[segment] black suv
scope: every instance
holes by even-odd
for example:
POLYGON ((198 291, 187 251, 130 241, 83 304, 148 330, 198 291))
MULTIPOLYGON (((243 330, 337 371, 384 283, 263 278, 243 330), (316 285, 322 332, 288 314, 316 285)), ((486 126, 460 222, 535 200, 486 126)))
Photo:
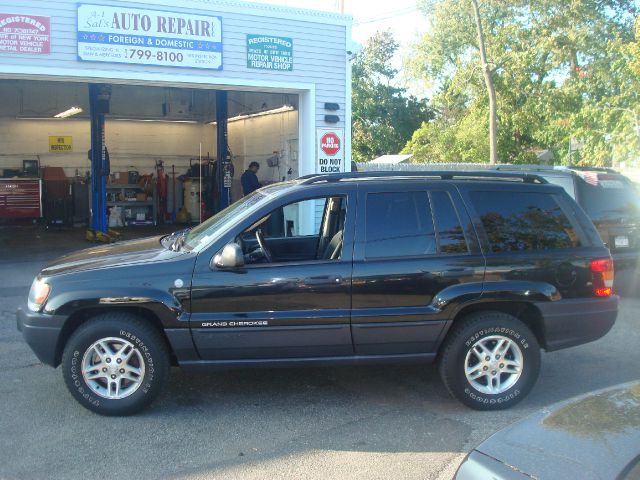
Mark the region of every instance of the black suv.
POLYGON ((442 380, 453 396, 468 406, 482 410, 507 408, 522 399, 534 385, 540 368, 540 348, 551 351, 595 340, 607 333, 615 322, 619 299, 612 294, 613 268, 610 255, 589 219, 564 190, 535 175, 516 173, 429 172, 408 174, 376 173, 317 175, 262 188, 189 231, 89 249, 60 258, 42 270, 32 285, 27 307, 18 311, 18 327, 42 363, 62 367, 64 378, 73 396, 84 406, 103 415, 131 414, 150 403, 164 385, 171 363, 189 369, 269 366, 356 364, 383 362, 438 361, 442 380))
POLYGON ((537 166, 499 165, 496 169, 500 171, 519 171, 533 173, 552 183, 560 185, 584 210, 596 227, 604 243, 610 248, 616 272, 616 290, 623 289, 629 293, 637 293, 639 285, 636 280, 636 270, 639 266, 638 261, 640 257, 640 196, 635 185, 625 176, 612 169, 591 167, 537 166))

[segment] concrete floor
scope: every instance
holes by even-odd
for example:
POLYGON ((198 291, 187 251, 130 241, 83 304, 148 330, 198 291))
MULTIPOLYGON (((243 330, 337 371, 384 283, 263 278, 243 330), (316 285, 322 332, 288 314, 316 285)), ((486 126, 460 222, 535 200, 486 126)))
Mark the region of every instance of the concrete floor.
MULTIPOLYGON (((433 365, 380 367, 246 370, 196 375, 174 369, 165 391, 149 410, 130 418, 104 418, 89 412, 75 403, 63 384, 61 372, 39 364, 15 328, 15 309, 25 301, 30 283, 44 263, 60 254, 87 246, 82 231, 43 231, 35 227, 0 228, 0 459, 0 479, 121 478, 310 479, 449 479, 468 451, 495 431, 546 405, 591 390, 640 378, 640 319, 637 314, 640 299, 623 299, 618 323, 606 337, 594 343, 559 352, 544 354, 540 379, 530 396, 514 408, 504 412, 475 412, 451 400, 441 383, 433 365)), ((148 233, 141 230, 127 231, 126 237, 148 233)))

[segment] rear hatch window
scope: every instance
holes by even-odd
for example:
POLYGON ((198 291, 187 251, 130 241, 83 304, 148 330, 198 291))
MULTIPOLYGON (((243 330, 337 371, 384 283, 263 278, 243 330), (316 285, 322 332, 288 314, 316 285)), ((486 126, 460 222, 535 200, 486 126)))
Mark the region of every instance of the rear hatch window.
POLYGON ((640 197, 634 185, 624 176, 617 174, 584 171, 577 174, 583 179, 578 182, 578 201, 587 214, 595 224, 603 240, 613 250, 628 250, 640 248, 640 197))

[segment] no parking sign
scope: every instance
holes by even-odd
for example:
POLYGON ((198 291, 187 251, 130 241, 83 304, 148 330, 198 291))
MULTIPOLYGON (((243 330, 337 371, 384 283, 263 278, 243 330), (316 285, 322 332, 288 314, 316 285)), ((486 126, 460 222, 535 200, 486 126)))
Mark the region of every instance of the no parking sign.
POLYGON ((317 158, 316 173, 336 173, 344 171, 344 129, 333 129, 319 128, 317 131, 317 158))

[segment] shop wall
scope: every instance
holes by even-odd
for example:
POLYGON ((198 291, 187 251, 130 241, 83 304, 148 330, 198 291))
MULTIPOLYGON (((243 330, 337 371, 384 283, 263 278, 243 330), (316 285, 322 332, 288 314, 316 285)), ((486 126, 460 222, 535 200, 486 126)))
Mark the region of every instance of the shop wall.
POLYGON ((260 182, 274 182, 298 178, 298 111, 290 112, 282 113, 248 119, 229 123, 228 130, 228 142, 232 153, 235 172, 234 183, 232 190, 232 198, 237 199, 242 196, 240 177, 252 161, 257 161, 261 166, 258 175, 260 182), (268 167, 267 159, 273 156, 275 151, 279 157, 279 167, 268 167), (291 174, 287 173, 291 167, 291 174))
POLYGON ((177 82, 188 82, 191 75, 207 75, 213 85, 232 85, 238 82, 254 82, 277 89, 280 82, 290 85, 315 85, 316 127, 344 127, 347 114, 347 43, 350 33, 350 18, 336 14, 270 5, 248 4, 236 1, 182 0, 179 6, 169 0, 150 0, 135 2, 108 0, 80 2, 126 7, 220 15, 223 20, 223 70, 217 70, 77 61, 77 0, 25 0, 18 2, 0 1, 2 12, 51 16, 51 55, 28 55, 2 54, 2 64, 12 71, 37 67, 39 75, 70 76, 101 76, 105 70, 114 75, 126 74, 132 79, 140 78, 142 72, 157 75, 162 75, 177 82), (246 46, 246 34, 258 34, 291 37, 293 41, 293 70, 288 72, 251 69, 247 67, 246 46), (340 121, 336 124, 326 124, 324 120, 324 102, 338 102, 340 121))
MULTIPOLYGON (((179 175, 185 173, 191 158, 198 158, 201 141, 203 154, 215 155, 216 136, 215 126, 203 124, 146 122, 107 120, 106 127, 106 141, 109 151, 112 171, 128 170, 132 165, 142 173, 152 173, 156 160, 164 160, 167 171, 174 164, 179 175)), ((21 168, 23 159, 39 158, 42 166, 62 166, 68 176, 74 176, 77 168, 81 176, 90 168, 87 153, 90 147, 90 125, 88 120, 67 119, 63 120, 27 120, 11 118, 0 118, 0 143, 2 150, 0 157, 0 169, 9 168, 21 168), (48 136, 73 136, 73 152, 65 153, 49 153, 48 136)))

